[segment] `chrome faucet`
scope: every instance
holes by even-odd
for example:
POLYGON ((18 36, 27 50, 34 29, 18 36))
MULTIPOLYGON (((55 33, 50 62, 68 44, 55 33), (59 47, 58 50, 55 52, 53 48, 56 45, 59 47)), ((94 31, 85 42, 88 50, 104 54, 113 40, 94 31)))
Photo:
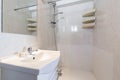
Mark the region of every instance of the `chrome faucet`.
POLYGON ((30 55, 32 55, 33 49, 32 51, 32 47, 29 47, 27 50, 30 55))

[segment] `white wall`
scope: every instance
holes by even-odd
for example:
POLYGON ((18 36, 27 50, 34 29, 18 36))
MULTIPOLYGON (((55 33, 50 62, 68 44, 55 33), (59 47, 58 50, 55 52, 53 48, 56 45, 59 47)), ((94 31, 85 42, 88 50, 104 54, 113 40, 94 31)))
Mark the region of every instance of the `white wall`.
POLYGON ((84 12, 93 8, 93 2, 91 1, 92 2, 88 2, 74 5, 66 7, 58 8, 58 12, 63 12, 63 14, 58 15, 57 33, 57 38, 58 50, 62 51, 61 52, 62 62, 63 66, 69 68, 73 68, 82 70, 91 71, 92 69, 92 60, 93 56, 92 51, 93 39, 93 29, 83 29, 82 26, 82 18, 83 20, 82 16, 84 12))
POLYGON ((2 11, 1 6, 1 0, 0 1, 0 33, 1 31, 2 26, 1 23, 1 16, 2 18, 1 13, 1 9, 2 11))
POLYGON ((2 57, 8 55, 14 54, 16 52, 21 52, 24 47, 30 47, 37 48, 37 41, 35 36, 24 35, 12 34, 4 33, 0 33, 0 57, 2 57))
POLYGON ((67 4, 72 2, 81 1, 79 0, 62 0, 57 2, 57 6, 67 4))
POLYGON ((96 77, 97 80, 113 80, 113 53, 112 53, 109 51, 107 51, 97 47, 94 47, 94 66, 93 64, 94 68, 93 66, 94 73, 96 77))
POLYGON ((96 26, 94 30, 94 42, 95 50, 94 48, 95 52, 95 65, 94 67, 97 80, 120 80, 120 8, 119 10, 120 5, 120 1, 119 0, 115 1, 117 0, 96 0, 96 6, 97 10, 96 15, 97 19, 96 20, 96 26))

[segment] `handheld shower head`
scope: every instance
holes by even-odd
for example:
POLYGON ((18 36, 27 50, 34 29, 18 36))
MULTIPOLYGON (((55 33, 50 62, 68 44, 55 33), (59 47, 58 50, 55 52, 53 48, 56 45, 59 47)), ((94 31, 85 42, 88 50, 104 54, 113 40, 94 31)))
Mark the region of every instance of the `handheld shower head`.
POLYGON ((62 1, 60 0, 56 0, 52 1, 48 1, 48 4, 52 3, 50 4, 56 4, 57 1, 62 1))

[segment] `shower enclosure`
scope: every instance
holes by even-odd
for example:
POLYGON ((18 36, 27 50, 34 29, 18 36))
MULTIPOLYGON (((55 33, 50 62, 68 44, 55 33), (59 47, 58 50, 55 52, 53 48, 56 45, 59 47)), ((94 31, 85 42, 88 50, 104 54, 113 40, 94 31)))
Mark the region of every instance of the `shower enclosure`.
MULTIPOLYGON (((69 2, 71 1, 69 1, 63 0, 61 1, 56 2, 55 13, 60 13, 56 15, 54 15, 56 24, 55 25, 56 42, 57 46, 57 50, 61 51, 61 61, 60 68, 62 68, 63 72, 63 76, 64 74, 68 74, 64 72, 64 71, 68 70, 69 74, 68 72, 69 75, 65 75, 70 77, 70 75, 72 75, 71 79, 75 78, 74 77, 74 73, 73 76, 71 71, 76 71, 80 72, 81 71, 85 71, 89 72, 92 71, 93 53, 93 48, 92 50, 93 44, 93 29, 84 29, 82 28, 83 22, 82 24, 83 17, 82 17, 84 12, 88 10, 90 10, 94 8, 94 2, 92 1, 80 1, 78 0, 69 2)), ((65 80, 65 78, 64 78, 60 80, 65 80)), ((79 79, 79 76, 75 76, 78 77, 79 79)))

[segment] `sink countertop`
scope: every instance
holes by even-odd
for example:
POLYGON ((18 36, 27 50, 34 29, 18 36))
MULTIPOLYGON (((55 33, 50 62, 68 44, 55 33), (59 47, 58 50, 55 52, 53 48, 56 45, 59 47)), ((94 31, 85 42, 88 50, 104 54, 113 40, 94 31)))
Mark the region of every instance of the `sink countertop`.
POLYGON ((18 56, 13 55, 15 56, 10 56, 10 57, 3 59, 5 58, 1 59, 0 63, 0 67, 9 68, 14 70, 26 72, 31 73, 37 75, 40 73, 41 69, 42 69, 46 66, 52 64, 56 61, 60 62, 59 61, 60 53, 59 51, 54 51, 44 50, 40 50, 46 55, 50 55, 50 58, 47 60, 40 60, 29 62, 20 61, 17 57, 18 56))

